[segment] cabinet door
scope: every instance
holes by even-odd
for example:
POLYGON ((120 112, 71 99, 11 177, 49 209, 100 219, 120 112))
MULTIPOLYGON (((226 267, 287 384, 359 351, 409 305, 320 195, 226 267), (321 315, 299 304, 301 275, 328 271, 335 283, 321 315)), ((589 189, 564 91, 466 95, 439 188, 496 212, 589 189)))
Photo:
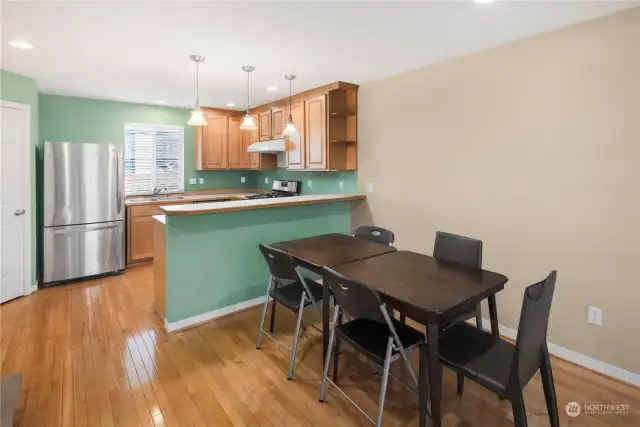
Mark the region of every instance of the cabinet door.
POLYGON ((295 134, 287 136, 286 144, 287 150, 287 167, 290 169, 303 169, 305 166, 305 148, 304 143, 305 139, 304 122, 304 104, 302 102, 291 105, 291 115, 297 131, 295 134))
MULTIPOLYGON (((261 166, 261 157, 260 153, 250 153, 250 169, 260 170, 261 166)), ((250 145, 259 141, 259 129, 257 130, 249 131, 250 137, 250 145)), ((254 121, 259 118, 253 115, 254 121)))
POLYGON ((249 146, 253 143, 252 133, 256 134, 256 131, 241 130, 242 147, 241 160, 241 169, 251 169, 251 160, 252 154, 247 151, 249 146))
POLYGON ((271 139, 272 135, 271 134, 272 129, 271 128, 271 112, 270 110, 259 114, 259 126, 258 124, 259 131, 259 141, 265 141, 271 139))
POLYGON ((305 101, 305 147, 306 169, 327 169, 327 149, 326 126, 326 94, 318 97, 305 101))
POLYGON ((241 117, 230 117, 228 121, 229 125, 228 138, 228 169, 242 169, 242 149, 243 147, 242 132, 239 127, 241 122, 241 117))
POLYGON ((285 126, 286 121, 285 118, 285 108, 275 108, 271 110, 271 138, 279 138, 282 136, 285 126))
POLYGON ((128 231, 129 235, 129 260, 136 261, 150 259, 153 257, 154 233, 154 220, 152 216, 139 216, 130 218, 130 226, 128 231))
POLYGON ((204 129, 202 145, 203 155, 203 169, 227 169, 228 165, 228 117, 222 116, 207 116, 208 125, 204 129))

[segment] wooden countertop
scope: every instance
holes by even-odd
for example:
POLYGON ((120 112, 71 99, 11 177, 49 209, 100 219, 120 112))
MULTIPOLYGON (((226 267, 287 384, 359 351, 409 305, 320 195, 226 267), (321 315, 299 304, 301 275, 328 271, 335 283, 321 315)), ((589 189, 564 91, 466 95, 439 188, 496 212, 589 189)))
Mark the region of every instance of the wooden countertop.
POLYGON ((251 200, 241 200, 222 202, 217 202, 194 204, 187 204, 167 206, 161 206, 160 209, 170 216, 183 215, 189 215, 210 214, 237 211, 262 209, 289 206, 295 206, 322 203, 341 202, 346 201, 363 200, 367 197, 362 194, 326 194, 324 195, 313 195, 251 200))
POLYGON ((268 193, 268 190, 254 189, 221 189, 219 190, 209 190, 187 191, 181 194, 173 194, 169 196, 171 200, 164 199, 164 196, 158 196, 156 200, 152 200, 138 201, 141 199, 147 199, 153 196, 141 196, 127 197, 125 201, 126 206, 162 205, 171 204, 192 203, 195 201, 201 201, 225 199, 243 200, 245 196, 264 193, 268 193))

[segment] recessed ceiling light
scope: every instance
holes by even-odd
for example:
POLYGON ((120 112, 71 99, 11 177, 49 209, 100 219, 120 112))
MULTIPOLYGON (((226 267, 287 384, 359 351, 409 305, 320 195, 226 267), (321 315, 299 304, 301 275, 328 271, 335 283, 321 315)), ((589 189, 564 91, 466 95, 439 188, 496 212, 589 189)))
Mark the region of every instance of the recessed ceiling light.
POLYGON ((34 46, 28 42, 24 40, 13 40, 9 42, 9 45, 16 48, 24 50, 29 50, 34 48, 34 46))
POLYGON ((236 105, 236 104, 232 102, 229 102, 225 105, 230 108, 237 106, 236 105))
POLYGON ((474 3, 483 4, 489 4, 494 2, 496 0, 473 0, 476 2, 474 3))
POLYGON ((270 92, 274 92, 278 91, 278 87, 276 86, 268 86, 267 85, 266 90, 270 92))
POLYGON ((164 100, 159 100, 155 101, 157 103, 155 104, 164 105, 166 104, 166 101, 164 100))

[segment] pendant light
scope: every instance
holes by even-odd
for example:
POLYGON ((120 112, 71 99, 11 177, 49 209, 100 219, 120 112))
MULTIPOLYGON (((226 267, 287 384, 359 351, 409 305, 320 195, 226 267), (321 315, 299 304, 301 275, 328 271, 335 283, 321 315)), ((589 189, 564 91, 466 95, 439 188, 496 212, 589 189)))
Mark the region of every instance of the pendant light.
POLYGON ((205 118, 204 118, 202 110, 200 109, 199 98, 199 63, 203 62, 205 58, 204 56, 194 55, 190 55, 190 59, 196 63, 196 103, 194 108, 191 112, 191 116, 187 123, 188 125, 193 126, 204 126, 208 124, 205 118))
POLYGON ((250 73, 254 71, 255 67, 250 65, 242 66, 242 70, 247 73, 247 111, 240 125, 240 130, 256 130, 257 127, 253 119, 250 114, 250 93, 251 89, 250 82, 250 73))
POLYGON ((290 74, 284 76, 289 82, 290 95, 289 96, 289 113, 287 122, 285 128, 283 132, 283 136, 289 136, 297 133, 292 117, 291 109, 292 103, 292 92, 291 85, 292 87, 292 82, 297 76, 290 74))

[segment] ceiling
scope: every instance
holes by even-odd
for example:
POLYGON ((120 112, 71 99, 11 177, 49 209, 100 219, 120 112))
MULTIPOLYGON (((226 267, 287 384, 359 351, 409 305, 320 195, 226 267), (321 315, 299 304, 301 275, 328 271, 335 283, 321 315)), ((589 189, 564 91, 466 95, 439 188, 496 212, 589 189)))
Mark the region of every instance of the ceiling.
POLYGON ((246 108, 246 76, 241 70, 242 64, 251 64, 257 67, 252 76, 252 105, 260 104, 286 96, 288 89, 283 74, 292 73, 299 75, 293 86, 296 93, 338 80, 361 84, 427 65, 485 49, 634 6, 639 3, 606 1, 586 2, 497 2, 489 5, 471 2, 314 2, 198 2, 176 1, 134 2, 63 2, 51 1, 29 2, 4 0, 2 16, 2 68, 34 78, 40 91, 45 93, 152 104, 159 100, 178 107, 192 107, 195 100, 195 65, 188 58, 190 54, 206 55, 206 60, 200 67, 200 96, 202 106, 222 107, 231 100, 241 109, 246 108), (34 50, 22 51, 6 45, 12 39, 25 39, 35 46, 34 50), (266 92, 267 85, 278 85, 279 92, 266 92))

